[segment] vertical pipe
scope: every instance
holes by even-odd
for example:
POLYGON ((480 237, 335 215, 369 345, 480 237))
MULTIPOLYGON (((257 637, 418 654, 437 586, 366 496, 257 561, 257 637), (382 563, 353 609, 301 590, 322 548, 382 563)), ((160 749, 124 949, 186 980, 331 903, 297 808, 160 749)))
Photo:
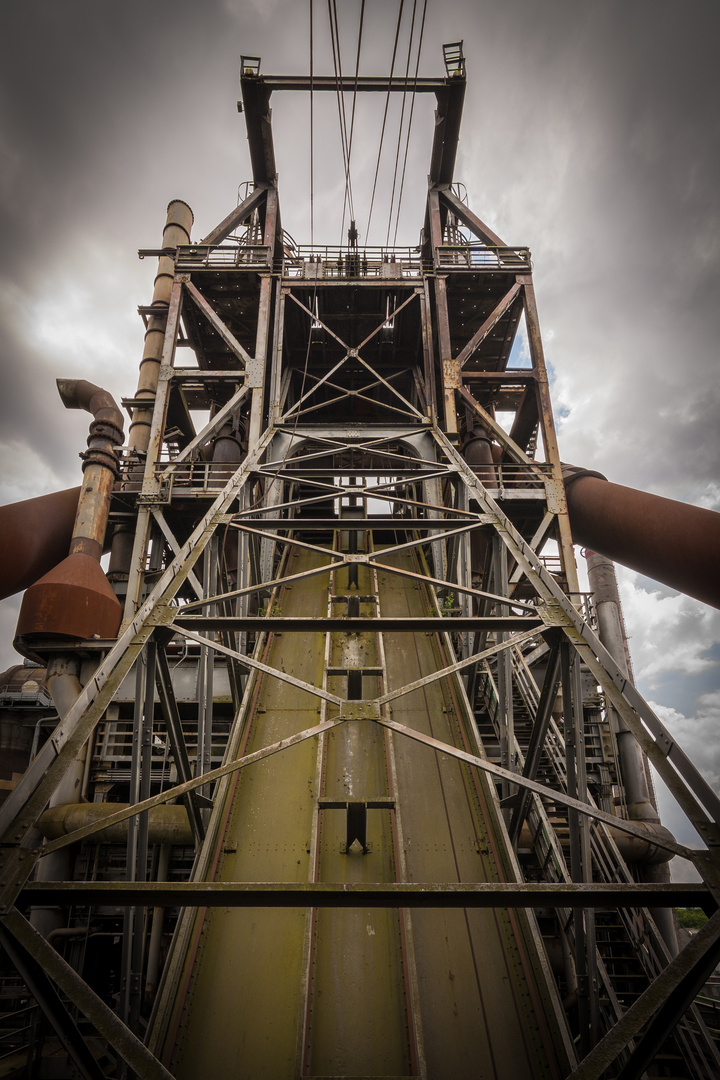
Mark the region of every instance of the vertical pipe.
MULTIPOLYGON (((58 656, 51 659, 48 664, 46 682, 59 716, 64 717, 75 702, 82 689, 79 679, 80 663, 77 659, 58 656)), ((51 798, 49 803, 50 807, 80 802, 87 750, 87 743, 78 755, 51 798)), ((67 847, 37 860, 36 881, 62 881, 71 879, 72 849, 67 847)), ((65 915, 59 907, 34 906, 31 910, 30 921, 34 928, 45 937, 55 930, 65 926, 66 920, 65 915)))
MULTIPOLYGON (((626 677, 630 680, 629 655, 616 576, 613 561, 589 550, 586 554, 590 588, 592 593, 598 625, 598 635, 626 677)), ((654 797, 648 782, 647 763, 644 754, 624 720, 612 707, 608 705, 607 714, 616 737, 620 778, 624 788, 626 809, 629 820, 646 823, 649 827, 661 825, 654 797)), ((654 908, 650 911, 672 956, 677 955, 678 947, 674 917, 671 909, 654 908)), ((662 864, 638 867, 642 879, 647 881, 668 882, 670 878, 669 864, 662 864)))
MULTIPOLYGON (((159 982, 160 956, 164 924, 164 918, 165 908, 156 906, 153 910, 151 934, 149 944, 145 990, 146 1001, 152 1006, 159 982)), ((157 881, 167 881, 168 877, 171 848, 171 844, 161 844, 159 852, 157 874, 157 881)))
MULTIPOLYGON (((190 242, 190 230, 193 220, 193 214, 189 206, 181 200, 173 200, 168 205, 166 222, 163 233, 162 248, 168 252, 159 258, 151 306, 155 309, 148 322, 145 340, 128 439, 128 447, 131 458, 134 454, 142 458, 147 452, 164 345, 168 314, 175 270, 174 248, 190 242)), ((127 580, 131 562, 134 536, 133 528, 118 527, 113 537, 108 577, 111 581, 118 582, 127 580)))

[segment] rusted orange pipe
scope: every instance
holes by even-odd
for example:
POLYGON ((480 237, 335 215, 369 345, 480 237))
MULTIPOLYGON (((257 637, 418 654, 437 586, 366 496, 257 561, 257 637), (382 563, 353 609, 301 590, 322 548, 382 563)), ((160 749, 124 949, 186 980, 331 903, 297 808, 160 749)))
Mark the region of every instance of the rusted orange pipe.
POLYGON ((0 600, 27 588, 55 566, 67 555, 72 537, 81 487, 75 487, 0 507, 0 600))
POLYGON ((720 570, 718 566, 720 547, 720 513, 611 483, 599 474, 569 466, 562 466, 573 541, 716 608, 720 608, 720 570))
POLYGON ((82 455, 84 476, 68 556, 31 586, 25 594, 18 619, 15 644, 19 651, 31 656, 33 644, 45 638, 110 638, 116 635, 121 619, 121 607, 99 564, 107 523, 114 480, 118 473, 116 447, 123 442, 122 415, 110 394, 85 380, 58 380, 58 388, 65 407, 85 409, 93 413, 88 440, 88 451, 82 455))

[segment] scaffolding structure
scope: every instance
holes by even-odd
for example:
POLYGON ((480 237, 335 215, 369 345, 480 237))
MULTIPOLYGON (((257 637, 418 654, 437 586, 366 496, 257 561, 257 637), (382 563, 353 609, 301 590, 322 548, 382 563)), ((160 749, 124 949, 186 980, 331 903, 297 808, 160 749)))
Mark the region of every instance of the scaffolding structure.
MULTIPOLYGON (((28 1070, 41 1068, 42 1046, 57 1038, 82 1076, 413 1077, 717 1077, 720 1071, 714 1004, 701 993, 720 957, 719 800, 635 688, 624 657, 609 646, 590 598, 579 589, 528 248, 507 246, 468 206, 453 178, 466 78, 461 46, 450 46, 445 77, 417 79, 413 89, 438 99, 424 227, 419 248, 296 246, 282 231, 270 112, 271 94, 311 90, 309 78, 263 76, 257 58, 243 57, 241 86, 254 181, 237 207, 201 243, 190 243, 187 206, 171 202, 163 246, 140 254, 160 259, 154 302, 140 311, 148 330, 142 372, 109 516, 114 536, 109 576, 124 607, 116 640, 27 639, 22 648, 41 663, 79 667, 82 687, 0 811, 2 902, 0 941, 18 976, 5 981, 8 1018, 37 1002, 46 1020, 28 1024, 28 1070), (706 846, 692 850, 630 811, 627 734, 664 781, 706 846), (712 915, 688 946, 677 951, 670 908, 701 905, 712 915), (692 861, 703 881, 677 885, 655 869, 674 854, 692 861), (45 809, 81 759, 84 802, 45 809), (33 872, 55 853, 73 854, 67 881, 33 872), (62 928, 43 935, 33 911, 62 909, 62 928), (513 367, 513 344, 524 321, 530 363, 513 367)), ((312 91, 402 92, 405 80, 313 78, 312 91)))

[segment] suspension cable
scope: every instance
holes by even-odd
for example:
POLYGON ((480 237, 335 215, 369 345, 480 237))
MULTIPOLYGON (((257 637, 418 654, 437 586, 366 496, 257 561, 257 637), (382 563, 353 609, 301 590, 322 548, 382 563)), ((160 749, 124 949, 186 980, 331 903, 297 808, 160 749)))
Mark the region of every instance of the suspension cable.
POLYGON ((424 4, 418 43, 417 55, 411 99, 411 105, 408 124, 402 174, 397 204, 393 246, 397 243, 399 224, 400 212, 405 180, 410 138, 416 95, 416 89, 423 41, 425 22, 428 0, 424 0, 424 4))
POLYGON ((328 12, 330 24, 331 40, 336 86, 336 91, 343 161, 345 174, 345 200, 349 203, 351 215, 354 218, 354 212, 348 148, 348 141, 344 94, 341 88, 342 68, 336 0, 328 0, 328 12))
MULTIPOLYGON (((385 104, 378 156, 377 160, 366 233, 366 240, 369 240, 370 231, 370 227, 379 171, 384 136, 391 91, 390 86, 388 88, 385 104)), ((390 72, 390 81, 393 76, 404 3, 404 0, 400 0, 396 30, 390 72)))
POLYGON ((314 245, 314 69, 313 60, 314 56, 313 35, 313 0, 309 0, 309 49, 310 53, 309 60, 310 82, 310 244, 312 249, 314 245))
MULTIPOLYGON (((362 0, 359 25, 357 51, 351 115, 350 133, 348 147, 348 171, 350 167, 350 159, 352 150, 357 96, 360 58, 364 18, 365 0, 362 0)), ((344 232, 344 225, 347 202, 347 192, 344 200, 341 230, 341 242, 344 232)))
POLYGON ((402 139, 403 126, 407 95, 412 49, 417 4, 417 0, 413 0, 413 6, 408 46, 407 58, 399 126, 395 160, 386 238, 386 247, 389 247, 390 234, 392 223, 393 211, 398 174, 398 169, 402 139))

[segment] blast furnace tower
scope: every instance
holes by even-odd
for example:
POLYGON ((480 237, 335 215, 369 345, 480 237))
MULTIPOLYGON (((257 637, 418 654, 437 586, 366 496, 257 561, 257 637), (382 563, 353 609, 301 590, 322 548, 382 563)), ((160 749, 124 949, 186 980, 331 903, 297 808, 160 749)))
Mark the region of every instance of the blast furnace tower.
MULTIPOLYGON (((466 80, 462 45, 445 46, 445 76, 415 79, 413 90, 438 100, 420 247, 361 247, 353 228, 344 247, 298 246, 282 230, 269 103, 284 92, 395 93, 405 79, 265 77, 256 58, 243 56, 241 83, 253 178, 237 208, 200 242, 192 242, 192 213, 182 201, 171 201, 161 247, 140 254, 159 260, 137 391, 125 404, 132 418, 125 446, 121 410, 91 384, 62 383, 63 402, 94 414, 78 508, 60 555, 27 569, 17 644, 52 695, 59 719, 1 808, 5 1033, 18 1076, 55 1076, 171 1078, 453 1078, 718 1077, 712 1003, 700 993, 718 959, 718 799, 632 685, 609 547, 596 520, 624 490, 559 460, 528 249, 505 244, 468 206, 453 176, 466 80), (658 823, 648 759, 670 788, 704 844, 690 851, 658 823), (713 917, 679 952, 672 908, 702 905, 713 917), (579 591, 572 537, 604 553, 590 557, 591 598, 579 591), (676 853, 692 860, 704 881, 674 885, 665 864, 676 853), (518 367, 512 345, 523 321, 531 360, 518 367), (104 544, 112 549, 107 578, 98 563, 104 544)), ((636 556, 632 511, 613 531, 636 556)))

